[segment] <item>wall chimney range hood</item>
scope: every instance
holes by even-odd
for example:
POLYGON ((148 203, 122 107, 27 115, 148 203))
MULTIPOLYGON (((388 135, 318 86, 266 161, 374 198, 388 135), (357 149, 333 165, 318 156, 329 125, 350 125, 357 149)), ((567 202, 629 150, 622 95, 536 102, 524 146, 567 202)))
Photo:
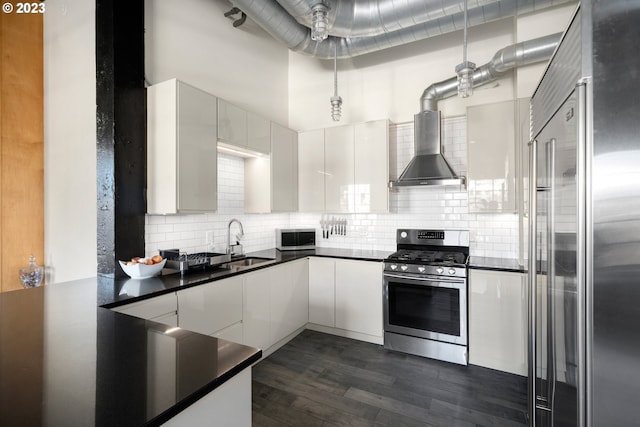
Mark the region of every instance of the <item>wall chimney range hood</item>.
POLYGON ((403 186, 444 185, 465 185, 465 177, 458 177, 441 153, 440 111, 422 111, 414 116, 414 133, 415 155, 397 180, 389 183, 391 188, 403 186))
MULTIPOLYGON (((465 177, 458 177, 442 154, 440 139, 440 113, 437 109, 437 101, 456 95, 458 87, 457 76, 434 84, 425 89, 420 99, 422 111, 414 116, 414 133, 415 155, 397 181, 389 181, 389 188, 407 186, 438 185, 466 185, 465 177)), ((473 76, 474 87, 479 86, 492 82, 517 66, 527 65, 548 60, 556 49, 562 34, 558 33, 531 40, 514 44, 501 49, 496 53, 490 62, 476 69, 473 76)))

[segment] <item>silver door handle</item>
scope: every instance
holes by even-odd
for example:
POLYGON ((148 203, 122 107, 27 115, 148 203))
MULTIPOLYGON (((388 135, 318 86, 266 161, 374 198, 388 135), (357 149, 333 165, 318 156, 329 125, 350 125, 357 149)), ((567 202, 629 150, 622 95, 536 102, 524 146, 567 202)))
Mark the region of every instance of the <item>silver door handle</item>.
POLYGON ((547 185, 549 189, 547 196, 547 279, 546 283, 547 301, 547 329, 546 333, 547 341, 547 390, 546 397, 548 400, 548 405, 551 405, 554 399, 556 376, 555 326, 556 325, 555 314, 554 294, 555 280, 555 246, 554 242, 555 230, 555 223, 554 219, 555 213, 555 156, 556 138, 551 138, 546 144, 546 159, 547 185))
POLYGON ((537 201, 537 140, 533 139, 529 144, 530 155, 529 160, 529 190, 530 194, 529 201, 529 252, 528 279, 529 283, 528 326, 529 331, 528 340, 528 401, 529 427, 535 427, 536 423, 536 406, 537 401, 536 378, 536 285, 537 266, 536 264, 537 242, 537 227, 536 223, 537 201))

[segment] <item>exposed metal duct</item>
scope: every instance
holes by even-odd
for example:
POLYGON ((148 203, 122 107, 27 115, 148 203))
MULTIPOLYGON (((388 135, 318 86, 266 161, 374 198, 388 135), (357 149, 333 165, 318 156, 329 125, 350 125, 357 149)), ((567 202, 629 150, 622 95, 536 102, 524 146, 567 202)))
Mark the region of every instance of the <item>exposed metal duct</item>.
MULTIPOLYGON (((296 20, 296 15, 302 23, 311 19, 311 7, 320 0, 230 0, 273 37, 294 51, 323 59, 333 59, 336 47, 338 58, 348 58, 416 41, 462 29, 464 25, 463 2, 458 0, 323 0, 329 7, 329 38, 319 43, 311 39, 311 29, 296 20)), ((470 0, 468 13, 469 27, 562 4, 575 2, 575 0, 532 0, 524 2, 520 0, 470 0)))
MULTIPOLYGON (((421 99, 421 111, 414 116, 414 138, 415 154, 397 181, 390 182, 391 187, 435 185, 465 185, 465 177, 457 176, 442 154, 440 128, 440 113, 437 109, 438 100, 457 95, 458 85, 457 76, 440 82, 432 84, 423 93, 421 99)), ((520 65, 526 65, 550 59, 561 38, 562 33, 555 34, 512 45, 499 50, 494 56, 490 62, 478 68, 474 73, 473 84, 476 87, 493 81, 508 71, 520 65)))
MULTIPOLYGON (((464 10, 461 0, 368 0, 350 1, 328 0, 276 0, 280 5, 301 24, 311 28, 312 22, 311 7, 321 1, 329 7, 328 18, 331 30, 331 35, 341 37, 370 37, 414 26, 435 19, 453 15, 464 10)), ((469 0, 470 7, 482 7, 499 2, 498 0, 469 0)))
MULTIPOLYGON (((517 66, 521 66, 549 60, 561 38, 562 33, 554 34, 508 46, 497 51, 491 61, 475 70, 473 78, 475 88, 495 80, 517 66)), ((456 76, 431 85, 425 89, 420 99, 421 111, 437 111, 437 101, 457 94, 458 84, 456 76)))

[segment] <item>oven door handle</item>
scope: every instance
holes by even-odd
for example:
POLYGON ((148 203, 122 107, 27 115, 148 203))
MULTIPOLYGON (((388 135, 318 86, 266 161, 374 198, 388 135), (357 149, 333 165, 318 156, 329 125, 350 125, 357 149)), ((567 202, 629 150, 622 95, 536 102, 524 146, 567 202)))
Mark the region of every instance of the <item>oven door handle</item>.
POLYGON ((461 278, 455 279, 447 277, 421 277, 401 275, 388 273, 384 273, 382 277, 388 278, 392 278, 401 279, 407 281, 416 281, 438 283, 463 284, 465 283, 465 279, 461 278))

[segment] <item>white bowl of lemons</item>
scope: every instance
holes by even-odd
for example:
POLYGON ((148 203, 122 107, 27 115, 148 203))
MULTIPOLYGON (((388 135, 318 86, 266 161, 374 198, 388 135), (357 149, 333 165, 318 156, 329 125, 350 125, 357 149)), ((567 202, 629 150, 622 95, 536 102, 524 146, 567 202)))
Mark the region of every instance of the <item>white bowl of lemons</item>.
POLYGON ((166 259, 164 259, 158 255, 148 258, 143 258, 137 257, 133 258, 129 261, 119 261, 122 268, 125 273, 132 278, 139 279, 151 278, 160 273, 166 263, 166 259))

